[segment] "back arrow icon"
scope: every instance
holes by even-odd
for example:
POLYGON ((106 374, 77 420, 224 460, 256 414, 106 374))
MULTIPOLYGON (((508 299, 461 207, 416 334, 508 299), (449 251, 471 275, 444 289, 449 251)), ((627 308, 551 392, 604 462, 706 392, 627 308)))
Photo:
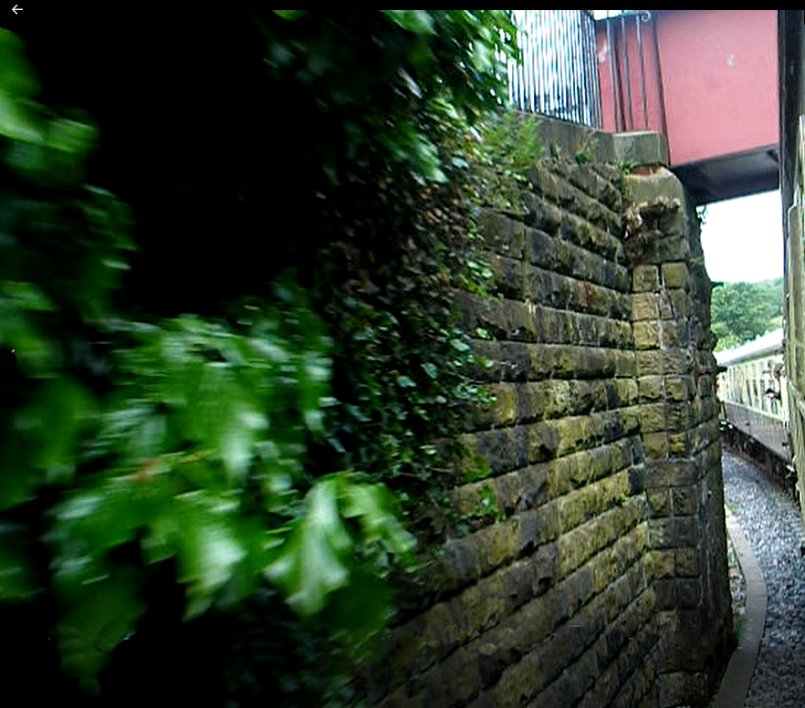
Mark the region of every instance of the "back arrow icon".
POLYGON ((16 4, 11 8, 15 15, 16 15, 25 8, 19 7, 16 4))

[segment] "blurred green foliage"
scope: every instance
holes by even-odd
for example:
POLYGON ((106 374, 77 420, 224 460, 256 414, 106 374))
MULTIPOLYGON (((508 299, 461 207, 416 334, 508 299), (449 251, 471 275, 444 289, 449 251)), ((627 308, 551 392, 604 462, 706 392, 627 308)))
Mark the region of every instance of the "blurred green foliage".
POLYGON ((506 58, 517 56, 514 26, 506 10, 386 10, 376 11, 274 11, 276 18, 264 17, 261 24, 269 40, 268 64, 277 82, 293 82, 300 100, 325 117, 333 133, 306 136, 321 147, 320 156, 322 167, 334 182, 342 178, 367 149, 381 148, 393 164, 406 167, 422 178, 443 183, 447 178, 440 151, 445 139, 453 136, 458 125, 473 125, 506 100, 506 85, 502 80, 506 58))
POLYGON ((711 328, 718 338, 716 351, 728 349, 750 341, 772 330, 782 326, 783 288, 782 278, 753 283, 741 282, 723 284, 713 290, 711 309, 711 328))
MULTIPOLYGON (((0 601, 35 610, 56 642, 60 669, 110 700, 122 686, 152 685, 133 676, 153 645, 167 656, 181 645, 200 696, 224 683, 229 705, 249 704, 278 690, 288 702, 347 703, 356 699, 348 677, 394 612, 388 576, 412 557, 413 531, 426 540, 446 533, 438 494, 451 480, 441 440, 460 427, 467 404, 485 398, 469 375, 476 362, 453 308, 452 288, 482 291, 492 274, 475 255, 470 205, 479 203, 465 129, 501 104, 504 91, 498 56, 515 56, 511 22, 504 11, 232 11, 232 42, 214 55, 175 50, 180 36, 202 41, 205 32, 176 33, 164 47, 154 39, 154 62, 175 54, 183 90, 207 98, 204 62, 231 62, 244 86, 204 109, 224 117, 201 162, 193 102, 164 100, 162 122, 139 120, 136 111, 150 109, 123 79, 99 88, 80 62, 104 47, 110 64, 125 77, 127 33, 70 37, 76 53, 59 54, 59 42, 32 42, 43 69, 42 89, 16 35, 0 31, 0 346, 3 350, 0 461, 0 601), (267 260, 254 237, 275 228, 284 232, 267 260), (138 165, 150 155, 164 161, 143 190, 138 165), (208 673, 197 669, 202 654, 224 656, 208 673), (59 107, 80 100, 82 112, 45 107, 48 97, 59 107), (271 114, 278 118, 276 132, 256 129, 271 114), (293 646, 278 645, 271 633, 282 632, 293 646), (266 167, 278 169, 284 179, 267 179, 266 167), (202 241, 217 228, 215 250, 202 241), (174 613, 186 621, 182 630, 172 628, 174 613), (292 218, 306 218, 302 234, 292 218)), ((161 97, 156 79, 144 96, 155 102, 161 97)))

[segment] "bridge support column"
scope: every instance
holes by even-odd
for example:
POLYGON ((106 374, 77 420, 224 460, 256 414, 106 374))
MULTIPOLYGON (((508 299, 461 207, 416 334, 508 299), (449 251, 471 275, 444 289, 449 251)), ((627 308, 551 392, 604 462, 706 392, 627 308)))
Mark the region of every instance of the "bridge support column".
POLYGON ((627 177, 627 192, 634 203, 627 212, 626 248, 632 260, 633 325, 643 445, 645 453, 650 540, 661 635, 658 670, 660 706, 705 705, 724 667, 731 640, 731 607, 728 580, 717 401, 715 395, 716 364, 712 353, 713 339, 709 328, 710 282, 704 267, 697 216, 681 182, 663 167, 642 168, 627 177))

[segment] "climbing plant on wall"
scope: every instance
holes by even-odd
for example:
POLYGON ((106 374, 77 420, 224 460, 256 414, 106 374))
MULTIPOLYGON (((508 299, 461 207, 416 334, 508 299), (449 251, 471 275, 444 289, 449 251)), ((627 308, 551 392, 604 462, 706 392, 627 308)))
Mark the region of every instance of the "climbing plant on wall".
MULTIPOLYGON (((496 54, 513 51, 509 18, 500 11, 238 11, 233 19, 195 18, 221 41, 220 62, 236 69, 243 87, 228 86, 203 163, 197 144, 209 54, 182 52, 179 98, 164 97, 162 125, 141 120, 149 102, 136 100, 139 84, 127 73, 131 45, 119 34, 120 48, 87 33, 73 17, 72 53, 59 54, 63 38, 32 33, 30 40, 42 87, 17 36, 0 32, 0 337, 5 421, 0 450, 0 599, 19 619, 10 637, 32 636, 18 663, 50 657, 85 690, 109 697, 124 684, 137 693, 158 680, 134 676, 148 652, 186 651, 187 666, 221 638, 211 676, 174 669, 172 681, 193 675, 191 692, 223 691, 234 705, 277 691, 289 700, 351 701, 348 674, 392 612, 387 576, 413 552, 412 534, 434 520, 416 511, 441 458, 433 433, 448 434, 462 405, 481 396, 467 376, 474 359, 451 307, 450 287, 483 287, 485 269, 471 258, 460 188, 467 167, 457 136, 502 100, 496 54), (100 43, 118 79, 100 91, 82 61, 96 61, 93 43, 100 43), (263 129, 278 103, 287 106, 276 133, 263 129), (294 638, 291 650, 271 643, 272 630, 294 638), (264 259, 260 235, 276 244, 274 259, 264 259), (143 188, 145 160, 162 160, 143 188), (182 125, 166 150, 165 124, 182 125), (173 635, 175 618, 186 620, 183 639, 173 635), (265 178, 271 168, 283 171, 284 180, 265 178)), ((167 23, 177 34, 150 47, 160 70, 144 95, 157 102, 184 25, 167 23)))

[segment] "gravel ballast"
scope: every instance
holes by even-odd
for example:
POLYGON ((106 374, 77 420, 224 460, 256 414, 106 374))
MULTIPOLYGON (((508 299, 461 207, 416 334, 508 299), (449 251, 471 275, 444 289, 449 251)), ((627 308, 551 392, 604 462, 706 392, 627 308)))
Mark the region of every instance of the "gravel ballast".
POLYGON ((805 561, 800 553, 803 542, 802 520, 795 502, 763 472, 750 463, 725 451, 723 458, 725 500, 728 507, 736 517, 762 570, 767 587, 768 601, 765 629, 757 662, 745 704, 746 708, 805 708, 805 561))

